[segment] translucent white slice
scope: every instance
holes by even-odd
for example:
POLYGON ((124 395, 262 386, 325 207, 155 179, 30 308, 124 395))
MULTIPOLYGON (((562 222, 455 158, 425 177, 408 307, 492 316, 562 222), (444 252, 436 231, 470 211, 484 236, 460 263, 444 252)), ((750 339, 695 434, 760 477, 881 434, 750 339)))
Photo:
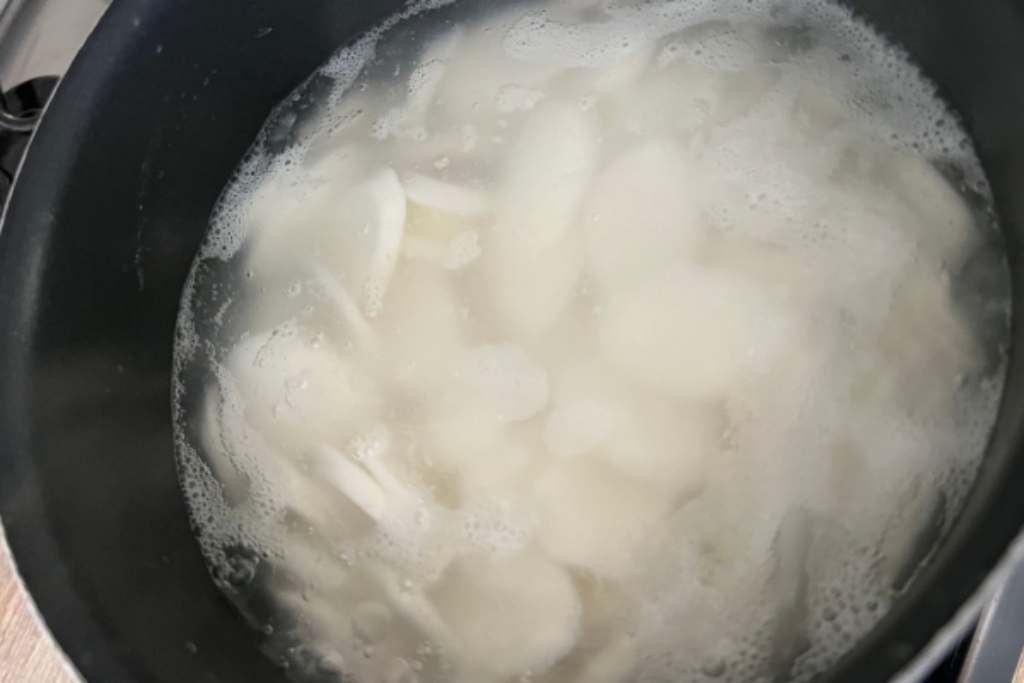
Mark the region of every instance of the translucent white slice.
POLYGON ((509 421, 519 421, 527 419, 545 408, 548 400, 548 383, 546 371, 532 361, 520 347, 510 344, 482 346, 463 352, 457 362, 458 373, 476 390, 484 401, 503 419, 509 421))
POLYGON ((415 489, 395 475, 378 454, 366 453, 356 461, 356 457, 326 446, 319 446, 310 451, 309 458, 315 472, 357 506, 380 526, 393 543, 398 543, 403 550, 414 550, 422 546, 428 539, 434 524, 434 515, 429 505, 415 489))
POLYGON ((222 488, 225 501, 232 507, 237 507, 247 500, 252 483, 244 470, 246 464, 236 462, 233 457, 236 447, 245 445, 226 443, 224 431, 222 427, 222 403, 221 394, 216 386, 209 386, 203 398, 199 429, 199 440, 202 445, 203 460, 208 465, 217 481, 222 488))
POLYGON ((318 447, 311 452, 310 457, 317 474, 343 494, 375 521, 380 522, 387 517, 389 505, 389 494, 382 487, 365 469, 337 451, 326 447, 318 447))
POLYGON ((764 101, 766 96, 779 82, 782 76, 782 70, 778 66, 761 64, 756 64, 746 69, 730 74, 723 80, 717 107, 712 117, 712 122, 720 125, 729 123, 749 114, 764 101))
MULTIPOLYGON (((274 476, 281 480, 287 502, 287 508, 313 526, 322 537, 335 547, 368 537, 374 530, 375 522, 365 511, 348 498, 339 494, 338 490, 309 468, 309 460, 305 456, 302 461, 277 458, 274 463, 274 476)), ((330 582, 327 577, 321 577, 325 584, 330 582)))
MULTIPOLYGON (((533 89, 543 89, 545 84, 556 74, 564 69, 563 65, 548 63, 532 64, 508 57, 503 50, 500 42, 490 34, 479 32, 460 43, 447 62, 447 66, 438 90, 437 107, 451 122, 462 124, 479 121, 495 112, 499 92, 503 87, 511 85, 533 89)), ((506 19, 496 18, 491 21, 492 25, 507 25, 506 19)), ((522 14, 522 8, 513 8, 511 14, 522 14)))
POLYGON ((388 630, 393 621, 394 615, 392 609, 382 602, 375 600, 365 600, 356 606, 352 611, 353 632, 357 637, 367 642, 378 641, 386 636, 388 630))
POLYGON ((581 674, 574 679, 575 683, 624 683, 633 671, 639 660, 635 639, 625 635, 615 637, 602 649, 588 657, 581 674))
POLYGON ((745 383, 733 393, 732 398, 749 391, 750 405, 755 411, 752 417, 772 426, 781 433, 786 432, 786 426, 794 424, 802 413, 820 380, 828 374, 834 348, 830 347, 828 338, 819 338, 814 336, 805 328, 788 335, 780 341, 778 350, 769 358, 762 357, 745 383))
POLYGON ((623 58, 617 63, 604 67, 595 67, 580 69, 573 72, 580 80, 578 87, 585 92, 600 95, 606 95, 620 93, 626 88, 634 84, 645 72, 651 60, 653 53, 653 46, 649 45, 640 48, 631 54, 623 58))
POLYGON ((317 154, 312 151, 307 155, 308 171, 308 183, 326 196, 335 197, 341 196, 357 183, 364 179, 368 161, 366 152, 361 148, 353 146, 342 146, 328 149, 317 154))
POLYGON ((425 120, 436 96, 437 89, 442 79, 446 64, 441 60, 432 60, 434 61, 421 62, 410 75, 408 84, 409 96, 405 108, 405 120, 417 124, 422 124, 425 120))
POLYGON ((839 302, 858 323, 861 330, 876 330, 886 316, 887 305, 905 273, 921 255, 908 232, 905 218, 899 218, 900 209, 879 190, 858 187, 854 192, 835 192, 846 197, 836 201, 819 218, 818 245, 811 242, 799 255, 804 266, 814 274, 814 287, 821 300, 839 302))
MULTIPOLYGON (((463 469, 460 474, 460 490, 464 501, 491 504, 505 496, 517 496, 527 500, 533 483, 547 462, 547 457, 531 443, 507 438, 489 450, 478 453, 471 466, 463 469)), ((516 528, 523 537, 528 536, 527 530, 532 528, 533 518, 527 511, 520 516, 516 528)))
POLYGON ((828 229, 815 225, 815 209, 834 193, 844 199, 856 194, 848 191, 840 192, 827 180, 830 168, 825 168, 819 173, 814 161, 809 156, 762 141, 775 135, 771 126, 764 125, 757 116, 758 123, 750 122, 749 130, 737 131, 731 129, 713 136, 702 154, 695 176, 699 185, 696 193, 707 213, 729 238, 776 245, 786 248, 816 246, 832 237, 828 229))
POLYGON ((398 254, 405 222, 405 199, 401 184, 392 168, 383 168, 365 177, 365 159, 351 150, 343 149, 322 159, 309 170, 307 178, 298 171, 281 171, 257 191, 257 198, 247 214, 252 225, 246 266, 257 277, 264 277, 307 263, 318 256, 346 286, 360 296, 367 280, 372 279, 385 289, 398 254))
POLYGON ((421 586, 414 584, 410 585, 410 580, 402 577, 396 569, 383 563, 372 560, 366 560, 367 567, 383 589, 391 603, 422 630, 427 638, 447 652, 458 653, 459 643, 438 614, 435 607, 425 594, 421 586))
POLYGON ((328 547, 315 538, 296 534, 289 534, 284 537, 284 558, 282 564, 284 570, 303 586, 303 590, 331 593, 343 590, 353 582, 352 570, 342 561, 330 553, 328 547))
POLYGON ((793 506, 782 515, 774 542, 775 566, 770 585, 782 609, 791 612, 797 608, 797 604, 801 599, 800 595, 806 587, 807 558, 811 541, 811 517, 805 509, 793 506))
POLYGON ((915 215, 908 223, 921 249, 939 264, 955 267, 965 256, 967 248, 977 241, 978 233, 969 209, 964 200, 934 166, 918 156, 906 154, 893 154, 890 158, 890 176, 893 182, 890 187, 900 200, 908 204, 915 215))
POLYGON ((351 293, 342 285, 331 271, 321 264, 313 263, 312 268, 316 282, 329 302, 332 311, 342 323, 346 334, 350 337, 349 341, 356 343, 363 349, 375 351, 379 343, 375 333, 351 293))
POLYGON ((515 334, 527 337, 539 336, 562 314, 573 298, 582 268, 582 258, 578 241, 568 231, 574 221, 596 163, 599 145, 597 121, 573 104, 552 101, 542 104, 527 122, 512 150, 503 191, 498 207, 497 226, 484 249, 494 252, 487 269, 495 304, 515 334))
POLYGON ((951 296, 949 278, 939 269, 919 264, 907 272, 904 281, 896 291, 889 318, 889 325, 881 340, 883 352, 891 355, 892 361, 898 356, 922 355, 933 356, 932 361, 949 372, 963 372, 978 360, 976 340, 956 308, 951 296))
POLYGON ((383 359, 381 367, 390 372, 391 378, 403 386, 426 394, 440 391, 454 380, 453 367, 456 356, 465 346, 462 331, 459 301, 443 270, 434 266, 418 263, 405 263, 396 273, 386 299, 386 303, 374 325, 383 359))
POLYGON ((981 360, 977 340, 951 299, 949 282, 937 269, 918 263, 907 272, 905 279, 895 292, 894 300, 879 341, 879 348, 888 367, 880 368, 882 377, 894 383, 890 388, 900 396, 903 409, 910 415, 925 422, 944 419, 956 388, 966 374, 979 367, 981 360))
MULTIPOLYGON (((277 172, 266 179, 247 203, 245 221, 248 227, 245 244, 246 267, 256 277, 268 277, 293 268, 312 254, 320 237, 317 233, 319 227, 329 216, 332 205, 332 192, 346 192, 355 181, 344 177, 336 183, 326 180, 312 187, 295 171, 287 169, 277 172)), ((339 153, 324 160, 324 166, 337 167, 337 171, 344 176, 355 172, 344 153, 339 153)))
POLYGON ((400 611, 407 616, 401 604, 390 600, 388 588, 376 574, 377 566, 368 561, 353 571, 351 585, 342 592, 331 593, 312 589, 289 591, 277 590, 275 596, 290 614, 297 615, 294 633, 320 660, 317 664, 317 671, 330 677, 351 676, 358 680, 388 681, 401 679, 387 678, 395 670, 393 657, 388 657, 386 653, 407 646, 410 629, 395 614, 400 611))
POLYGON ((612 300, 601 320, 600 336, 601 346, 608 359, 635 379, 683 398, 698 400, 719 400, 741 376, 748 359, 758 353, 760 326, 772 316, 772 306, 753 284, 726 272, 679 265, 667 274, 612 300))
POLYGON ((420 240, 428 240, 443 249, 457 234, 480 227, 480 217, 431 208, 427 206, 413 202, 409 202, 407 211, 406 240, 410 238, 416 238, 420 240))
POLYGON ((648 535, 670 510, 674 495, 671 491, 637 480, 602 462, 589 457, 556 459, 538 480, 534 491, 539 517, 537 536, 546 551, 557 561, 605 575, 614 575, 627 567, 631 558, 631 550, 648 535))
POLYGON ((280 258, 280 253, 273 253, 285 244, 284 237, 297 232, 306 221, 311 208, 326 203, 326 192, 311 191, 300 186, 297 174, 289 171, 281 171, 266 178, 253 193, 246 204, 246 222, 249 226, 247 236, 248 258, 247 265, 261 273, 272 272, 272 266, 275 258, 280 258))
POLYGON ((429 209, 460 215, 475 215, 487 213, 492 209, 492 200, 488 193, 474 188, 453 184, 416 173, 403 179, 403 185, 407 199, 429 209))
POLYGON ((543 91, 513 84, 508 84, 500 88, 497 95, 495 105, 498 111, 508 113, 533 109, 546 95, 543 91))
POLYGON ((489 404, 481 399, 475 390, 468 389, 463 391, 455 391, 437 398, 429 411, 425 424, 430 458, 439 465, 455 472, 468 471, 476 467, 479 460, 490 457, 499 450, 504 440, 507 424, 489 404))
POLYGON ((439 581, 429 589, 428 595, 438 614, 457 642, 463 657, 505 679, 526 675, 540 675, 570 651, 578 639, 581 610, 580 600, 567 572, 535 551, 528 550, 509 558, 495 559, 484 556, 467 556, 453 563, 439 581))
POLYGON ((641 79, 631 86, 611 94, 609 127, 611 132, 626 133, 631 136, 642 134, 667 136, 694 130, 708 123, 718 108, 722 96, 723 80, 720 74, 696 67, 690 68, 672 67, 641 79))
POLYGON ((441 242, 411 234, 407 234, 403 241, 402 256, 409 260, 437 265, 441 265, 445 260, 448 253, 448 246, 441 242))
POLYGON ((319 442, 336 443, 338 438, 345 438, 350 428, 377 406, 377 398, 371 388, 358 381, 354 366, 345 358, 322 344, 318 346, 309 339, 303 339, 296 329, 284 326, 272 332, 252 336, 240 343, 230 354, 226 366, 234 378, 250 424, 276 445, 288 449, 319 442))
POLYGON ((321 259, 333 272, 336 277, 358 297, 362 296, 369 285, 385 292, 399 255, 406 217, 406 198, 402 185, 393 169, 382 168, 354 187, 336 203, 332 220, 324 226, 328 238, 321 248, 321 259))
POLYGON ((579 285, 584 268, 583 248, 576 234, 569 233, 548 248, 536 249, 516 243, 492 239, 482 247, 486 261, 485 271, 488 277, 494 306, 501 315, 510 332, 521 338, 530 339, 537 338, 552 327, 565 312, 579 293, 579 285))
POLYGON ((920 557, 922 541, 929 540, 923 535, 942 518, 944 501, 935 483, 925 481, 912 489, 891 518, 888 523, 879 546, 879 568, 891 586, 907 579, 906 572, 909 563, 916 555, 920 557))
MULTIPOLYGON (((606 68, 616 65, 637 51, 638 47, 650 43, 651 29, 636 21, 599 21, 595 22, 563 21, 558 17, 545 12, 530 11, 513 23, 504 36, 503 45, 504 52, 515 60, 536 65, 553 63, 574 67, 606 68)), ((577 11, 586 11, 577 5, 577 11)))
POLYGON ((726 425, 722 406, 677 401, 661 394, 653 394, 618 377, 598 358, 576 360, 557 368, 554 383, 555 408, 545 422, 544 440, 548 451, 557 457, 572 457, 585 454, 603 461, 629 476, 683 493, 694 493, 704 486, 709 464, 717 453, 726 425))
POLYGON ((448 62, 461 44, 464 35, 461 29, 456 28, 455 30, 447 31, 425 48, 416 66, 410 74, 407 82, 408 96, 405 106, 405 120, 414 125, 425 123, 437 99, 438 91, 443 79, 448 62))
POLYGON ((798 258, 779 247, 741 238, 715 240, 708 243, 702 261, 712 268, 725 270, 766 286, 771 292, 784 298, 794 298, 805 301, 813 296, 811 275, 798 258))
POLYGON ((855 188, 832 176, 848 146, 826 136, 808 138, 780 131, 773 114, 766 113, 748 117, 732 126, 712 131, 703 148, 699 163, 700 197, 709 213, 731 238, 744 238, 789 249, 814 249, 813 255, 803 258, 805 266, 814 267, 819 251, 824 257, 842 250, 828 248, 831 240, 845 237, 836 220, 844 214, 859 214, 848 230, 856 240, 858 230, 872 230, 878 220, 869 218, 878 207, 855 188))
POLYGON ((821 136, 847 124, 850 120, 852 112, 834 93, 819 86, 808 84, 801 89, 794 102, 794 122, 806 133, 810 136, 821 136))
POLYGON ((634 407, 629 416, 602 447, 594 455, 635 478, 680 491, 693 493, 701 489, 705 483, 710 460, 718 453, 725 426, 721 410, 709 406, 674 404, 666 402, 648 402, 634 407))
POLYGON ((498 207, 496 236, 500 241, 538 250, 551 248, 572 225, 597 163, 600 146, 599 124, 593 114, 584 112, 577 105, 565 102, 551 101, 541 105, 525 124, 510 155, 503 192, 498 207))
POLYGON ((556 407, 560 408, 588 400, 596 400, 608 408, 618 410, 622 402, 635 394, 635 389, 626 385, 602 355, 594 353, 585 354, 577 352, 558 365, 552 366, 554 403, 556 407))
POLYGON ((277 591, 274 597, 279 606, 288 613, 302 615, 302 637, 320 652, 343 649, 345 655, 334 653, 330 659, 324 658, 325 662, 344 662, 352 645, 351 630, 351 618, 345 612, 344 607, 329 599, 320 591, 310 589, 306 590, 277 591))
POLYGON ((693 183, 684 153, 673 140, 659 139, 635 146, 620 157, 603 173, 596 184, 583 217, 590 267, 602 284, 611 292, 663 269, 675 260, 692 258, 705 239, 706 227, 700 207, 692 197, 693 183))
POLYGON ((754 46, 748 38, 742 34, 742 30, 729 23, 709 22, 690 31, 686 38, 669 43, 659 56, 659 63, 667 65, 681 58, 690 63, 700 65, 710 70, 725 72, 737 72, 747 68, 758 61, 759 57, 754 46))
POLYGON ((279 447, 277 442, 251 426, 246 416, 247 409, 236 380, 226 368, 220 368, 217 373, 217 387, 209 387, 202 428, 202 456, 214 474, 215 499, 218 506, 226 503, 230 508, 216 514, 227 516, 227 535, 237 539, 240 524, 244 534, 255 534, 255 543, 265 548, 278 548, 280 543, 279 515, 289 509, 314 524, 330 520, 344 526, 347 533, 358 535, 362 528, 358 525, 364 517, 360 511, 338 504, 336 498, 320 484, 301 473, 295 453, 298 449, 286 450, 279 447))
POLYGON ((621 409, 615 403, 601 400, 597 398, 588 398, 569 403, 551 412, 545 421, 544 442, 551 454, 561 457, 570 457, 584 454, 592 451, 608 441, 620 427, 625 418, 621 409))
POLYGON ((779 622, 775 629, 771 643, 772 659, 786 665, 793 661, 798 654, 793 644, 804 637, 805 622, 810 618, 808 600, 809 576, 808 559, 812 538, 812 518, 805 509, 792 507, 783 514, 775 540, 775 566, 767 587, 774 595, 779 622))

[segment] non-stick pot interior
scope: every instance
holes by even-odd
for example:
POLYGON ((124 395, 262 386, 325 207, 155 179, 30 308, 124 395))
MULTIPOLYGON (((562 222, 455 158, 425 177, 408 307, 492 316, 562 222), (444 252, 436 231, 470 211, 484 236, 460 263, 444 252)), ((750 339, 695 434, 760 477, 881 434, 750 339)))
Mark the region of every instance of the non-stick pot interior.
MULTIPOLYGON (((260 655, 258 642, 211 584, 191 531, 175 472, 170 420, 170 377, 174 324, 183 283, 217 197, 272 108, 336 48, 400 6, 400 0, 251 0, 243 4, 194 0, 117 0, 65 79, 30 150, 0 234, 0 507, 14 555, 49 627, 88 680, 98 683, 199 682, 254 683, 286 680, 285 674, 260 655)), ((1024 7, 1010 0, 859 0, 849 4, 909 50, 962 116, 989 174, 1007 239, 1017 303, 1024 301, 1019 276, 1024 248, 1024 73, 1024 7)), ((884 623, 830 674, 829 681, 886 681, 913 658, 984 581, 1024 522, 1016 485, 1023 480, 1024 368, 1012 352, 1007 393, 986 462, 968 506, 935 557, 884 623)), ((1014 339, 1024 333, 1015 309, 1014 339)))

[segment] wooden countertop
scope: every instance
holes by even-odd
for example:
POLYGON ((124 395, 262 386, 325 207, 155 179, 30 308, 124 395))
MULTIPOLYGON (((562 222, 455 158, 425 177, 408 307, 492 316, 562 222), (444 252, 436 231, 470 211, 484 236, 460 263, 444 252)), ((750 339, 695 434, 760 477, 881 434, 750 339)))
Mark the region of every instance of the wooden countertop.
POLYGON ((0 542, 0 683, 74 683, 75 679, 63 667, 62 656, 45 635, 29 608, 0 542))

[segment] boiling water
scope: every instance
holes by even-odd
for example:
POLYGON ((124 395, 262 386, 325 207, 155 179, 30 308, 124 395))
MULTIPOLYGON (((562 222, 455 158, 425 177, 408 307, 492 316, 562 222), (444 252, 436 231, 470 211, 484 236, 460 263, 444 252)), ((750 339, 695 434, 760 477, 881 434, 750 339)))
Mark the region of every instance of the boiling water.
POLYGON ((540 4, 418 5, 340 52, 277 110, 221 200, 185 295, 177 343, 176 420, 183 486, 214 577, 265 636, 265 649, 299 681, 559 682, 807 680, 831 664, 878 621, 956 513, 971 481, 999 400, 1009 292, 985 181, 966 135, 913 65, 845 10, 826 2, 723 1, 621 2, 562 0, 540 4))

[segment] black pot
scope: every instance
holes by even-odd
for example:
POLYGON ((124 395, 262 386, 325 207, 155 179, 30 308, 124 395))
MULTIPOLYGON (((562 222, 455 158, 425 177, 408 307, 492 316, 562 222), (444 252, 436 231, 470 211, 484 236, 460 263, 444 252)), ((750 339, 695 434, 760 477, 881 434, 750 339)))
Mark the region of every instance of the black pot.
MULTIPOLYGON (((178 486, 171 435, 170 380, 174 326, 182 287, 216 199, 273 107, 340 46, 399 7, 401 0, 116 0, 62 82, 29 149, 6 213, 0 240, 0 510, 19 569, 49 627, 82 674, 92 683, 257 683, 287 680, 261 653, 256 639, 209 580, 178 486)), ((991 180, 1013 270, 1015 343, 1024 331, 1024 49, 1024 2, 1014 0, 858 0, 850 3, 871 23, 907 49, 963 118, 991 180)), ((981 473, 962 515, 931 561, 881 625, 823 678, 829 682, 878 683, 931 658, 968 619, 1024 524, 1024 365, 1014 344, 1001 412, 981 473)))

